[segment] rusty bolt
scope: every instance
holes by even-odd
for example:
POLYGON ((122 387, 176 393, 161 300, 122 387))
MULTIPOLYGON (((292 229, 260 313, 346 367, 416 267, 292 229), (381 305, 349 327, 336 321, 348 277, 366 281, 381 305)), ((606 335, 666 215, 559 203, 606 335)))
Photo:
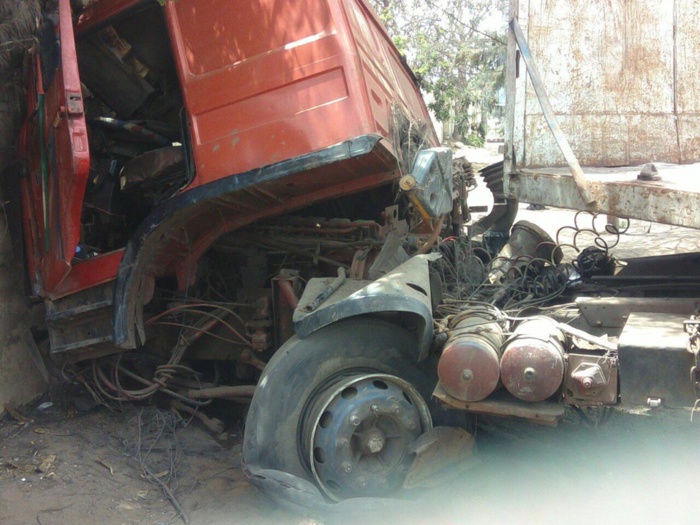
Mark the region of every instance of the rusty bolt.
POLYGON ((571 376, 572 382, 579 395, 595 395, 600 388, 604 388, 608 382, 603 371, 599 365, 594 363, 581 363, 573 372, 571 376))
POLYGON ((472 380, 474 376, 472 371, 469 369, 464 369, 462 372, 462 379, 465 381, 470 381, 472 380))
POLYGON ((643 181, 660 181, 661 177, 655 164, 649 163, 645 164, 637 177, 638 180, 643 181))

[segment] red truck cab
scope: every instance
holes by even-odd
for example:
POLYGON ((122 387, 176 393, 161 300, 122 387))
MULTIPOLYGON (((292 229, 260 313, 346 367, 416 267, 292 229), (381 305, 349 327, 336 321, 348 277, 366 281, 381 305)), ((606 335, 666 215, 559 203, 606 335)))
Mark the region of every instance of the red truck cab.
POLYGON ((60 0, 57 14, 45 16, 40 46, 32 55, 28 69, 28 109, 21 140, 21 184, 26 251, 32 295, 46 299, 50 315, 75 318, 75 307, 108 301, 113 306, 113 333, 52 344, 54 351, 69 351, 88 358, 95 343, 133 349, 143 343, 142 306, 150 301, 156 279, 175 277, 181 291, 193 282, 198 260, 220 236, 260 219, 307 207, 314 203, 387 185, 400 176, 402 121, 424 125, 426 145, 438 144, 415 81, 365 0, 328 0, 306 3, 259 0, 252 2, 189 0, 160 2, 143 0, 95 1, 80 13, 72 12, 69 0, 60 0), (97 298, 67 299, 101 286, 106 291, 97 298))

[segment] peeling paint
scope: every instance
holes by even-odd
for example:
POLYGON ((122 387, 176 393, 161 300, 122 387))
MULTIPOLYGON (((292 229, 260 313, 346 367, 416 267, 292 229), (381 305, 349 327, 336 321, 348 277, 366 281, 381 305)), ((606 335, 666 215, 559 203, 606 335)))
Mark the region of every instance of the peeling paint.
MULTIPOLYGON (((655 162, 691 163, 700 161, 700 78, 697 74, 697 54, 700 44, 697 21, 700 16, 700 4, 692 0, 562 0, 533 0, 529 2, 513 2, 513 8, 524 28, 543 81, 560 124, 582 165, 595 166, 621 166, 655 162)), ((564 159, 549 131, 531 83, 524 79, 523 69, 509 98, 510 110, 514 112, 512 138, 519 168, 564 166, 564 159)))

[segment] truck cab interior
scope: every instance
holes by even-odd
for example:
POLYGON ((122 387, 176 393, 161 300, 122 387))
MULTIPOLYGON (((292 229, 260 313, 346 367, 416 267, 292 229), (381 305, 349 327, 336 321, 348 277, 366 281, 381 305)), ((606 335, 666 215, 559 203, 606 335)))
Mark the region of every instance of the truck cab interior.
POLYGON ((186 160, 186 125, 183 99, 161 6, 156 3, 145 3, 102 25, 78 35, 76 40, 78 64, 83 89, 91 162, 83 210, 81 243, 85 249, 99 253, 121 248, 152 207, 175 193, 191 180, 192 172, 186 160))

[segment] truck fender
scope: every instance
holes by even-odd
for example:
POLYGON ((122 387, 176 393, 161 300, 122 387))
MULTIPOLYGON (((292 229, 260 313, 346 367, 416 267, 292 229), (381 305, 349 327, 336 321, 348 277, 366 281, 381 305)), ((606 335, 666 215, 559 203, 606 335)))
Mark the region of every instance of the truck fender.
MULTIPOLYGON (((190 284, 187 278, 201 256, 221 236, 263 218, 282 214, 309 204, 306 193, 280 201, 277 206, 252 212, 242 212, 240 207, 227 203, 228 195, 235 199, 241 190, 284 179, 294 181, 293 177, 311 173, 320 168, 369 154, 381 143, 378 135, 363 135, 327 148, 257 169, 223 178, 185 191, 163 202, 143 221, 127 245, 121 262, 115 286, 113 323, 115 344, 122 349, 137 349, 146 339, 143 318, 143 308, 152 293, 155 278, 179 274, 177 268, 182 269, 183 288, 190 284)), ((328 198, 337 196, 338 192, 347 191, 347 185, 328 186, 328 198)), ((386 172, 387 181, 392 172, 386 172)))
POLYGON ((343 280, 329 296, 327 291, 334 288, 337 278, 311 279, 308 284, 293 316, 295 332, 302 339, 323 327, 342 320, 362 315, 397 314, 403 325, 409 324, 418 337, 419 345, 418 361, 425 359, 428 355, 433 342, 432 289, 428 263, 439 258, 440 254, 416 255, 375 281, 343 280), (313 308, 325 294, 327 298, 319 307, 313 308))

